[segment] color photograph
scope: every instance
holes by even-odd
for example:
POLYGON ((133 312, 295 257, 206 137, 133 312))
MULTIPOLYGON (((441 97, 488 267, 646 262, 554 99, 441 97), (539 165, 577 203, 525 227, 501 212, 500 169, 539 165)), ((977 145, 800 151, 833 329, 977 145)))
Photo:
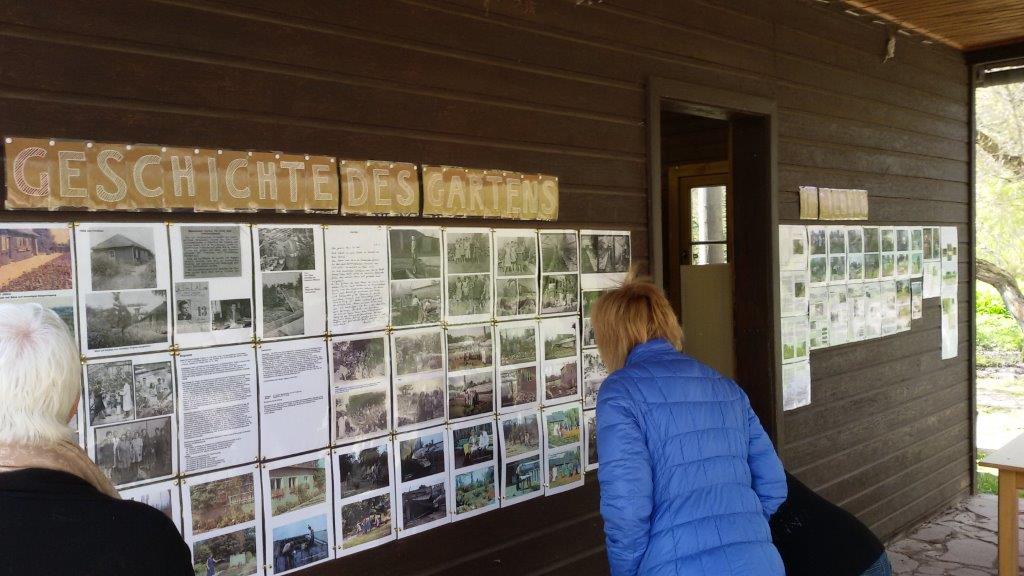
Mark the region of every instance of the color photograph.
POLYGON ((581 464, 581 454, 579 446, 561 452, 547 456, 548 482, 548 487, 552 489, 578 482, 582 479, 582 474, 583 468, 581 464))
POLYGON ((70 230, 65 224, 52 228, 14 228, 0 227, 0 293, 69 290, 73 288, 72 279, 72 259, 70 249, 70 230))
POLYGON ((493 459, 496 439, 494 432, 494 424, 491 420, 490 421, 476 425, 452 429, 453 452, 454 456, 453 468, 456 470, 493 459))
POLYGON ((406 530, 445 518, 447 514, 446 487, 445 480, 428 485, 424 484, 401 493, 402 505, 402 528, 406 530))
POLYGON ((273 528, 272 532, 273 542, 273 572, 278 573, 299 568, 328 558, 330 554, 330 544, 327 525, 330 519, 326 513, 285 525, 273 528))
POLYGON ((276 516, 299 509, 324 504, 326 500, 326 479, 325 462, 323 458, 316 459, 271 469, 269 473, 271 497, 271 515, 276 516))
POLYGON ((494 408, 494 374, 493 369, 448 376, 448 416, 451 420, 493 412, 494 408))
POLYGON ((87 237, 90 243, 91 291, 111 290, 148 289, 157 288, 155 245, 155 228, 148 226, 142 227, 106 227, 89 231, 87 237))
POLYGON ((473 326, 453 327, 447 330, 447 346, 448 372, 454 372, 489 367, 493 361, 493 348, 492 327, 488 325, 471 325, 473 326))
POLYGON ((579 406, 575 406, 552 410, 545 410, 544 419, 547 431, 547 448, 552 449, 580 442, 581 438, 580 433, 581 416, 579 406))
POLYGON ((257 561, 257 552, 256 527, 250 527, 233 532, 194 542, 193 547, 193 567, 196 575, 233 576, 248 576, 258 572, 257 561))
POLYGON ((494 466, 489 466, 454 476, 455 514, 461 514, 466 513, 496 503, 495 471, 494 466))
POLYGON ((545 364, 543 368, 545 391, 545 399, 549 400, 570 397, 578 393, 578 366, 574 358, 568 361, 557 363, 545 364))
POLYGON ((574 317, 542 319, 541 329, 543 337, 544 359, 549 360, 577 356, 577 334, 578 320, 574 317))
POLYGON ((258 234, 260 261, 260 269, 265 272, 315 270, 316 264, 314 238, 314 230, 309 227, 283 227, 281 228, 258 228, 258 234))
POLYGON ((189 486, 189 492, 191 500, 192 532, 196 534, 254 521, 255 517, 253 475, 249 473, 242 474, 189 486))
POLYGON ((86 312, 85 316, 87 341, 89 350, 96 350, 168 342, 167 325, 167 290, 135 290, 120 292, 87 293, 86 298, 86 312))
POLYGON ((96 463, 115 485, 121 485, 170 476, 174 471, 173 462, 172 417, 168 416, 153 419, 99 427, 94 430, 95 456, 96 463))
POLYGON ((385 440, 375 446, 346 452, 336 453, 338 465, 337 472, 338 476, 337 480, 339 492, 337 499, 347 499, 369 491, 385 488, 390 485, 389 465, 390 466, 389 442, 385 440))
POLYGON ((541 480, 541 471, 540 454, 522 459, 504 463, 505 471, 503 475, 504 483, 504 498, 511 499, 539 491, 542 487, 541 480))
POLYGON ((380 495, 341 505, 342 529, 342 548, 353 548, 391 535, 392 531, 391 500, 391 493, 386 493, 380 495))

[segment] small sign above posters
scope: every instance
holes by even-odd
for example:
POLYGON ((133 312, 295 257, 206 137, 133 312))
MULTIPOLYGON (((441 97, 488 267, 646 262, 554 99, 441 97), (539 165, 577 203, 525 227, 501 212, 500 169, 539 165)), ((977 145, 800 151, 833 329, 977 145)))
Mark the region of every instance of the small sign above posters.
POLYGON ((423 216, 470 217, 554 221, 558 216, 558 178, 553 176, 540 174, 525 174, 496 170, 469 169, 456 167, 423 165, 423 216))
POLYGON ((419 178, 418 168, 416 164, 379 161, 341 160, 339 164, 340 176, 342 185, 341 214, 404 216, 418 216, 420 209, 419 178))
POLYGON ((334 212, 338 210, 339 190, 335 158, 322 156, 177 148, 159 146, 7 137, 5 141, 6 194, 5 207, 9 209, 53 210, 66 208, 92 210, 145 211, 182 209, 186 210, 236 212, 259 210, 320 212, 334 212))

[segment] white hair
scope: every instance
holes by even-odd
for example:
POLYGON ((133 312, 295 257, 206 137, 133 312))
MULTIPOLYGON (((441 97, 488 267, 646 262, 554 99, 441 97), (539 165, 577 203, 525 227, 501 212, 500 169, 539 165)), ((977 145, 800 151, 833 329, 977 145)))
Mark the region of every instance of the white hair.
POLYGON ((69 438, 72 431, 68 425, 69 415, 81 393, 81 368, 77 346, 64 322, 52 311, 37 304, 0 303, 0 442, 19 443, 50 443, 69 438))

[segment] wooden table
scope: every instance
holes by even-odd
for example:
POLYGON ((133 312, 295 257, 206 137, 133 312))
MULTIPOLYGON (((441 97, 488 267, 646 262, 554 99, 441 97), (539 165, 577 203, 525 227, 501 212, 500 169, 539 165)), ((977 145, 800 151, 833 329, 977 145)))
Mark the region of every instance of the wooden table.
POLYGON ((999 576, 1017 576, 1019 568, 1019 541, 1018 518, 1019 511, 1018 490, 1024 488, 1024 434, 1021 434, 1001 449, 987 456, 981 465, 999 470, 998 501, 998 558, 999 576))

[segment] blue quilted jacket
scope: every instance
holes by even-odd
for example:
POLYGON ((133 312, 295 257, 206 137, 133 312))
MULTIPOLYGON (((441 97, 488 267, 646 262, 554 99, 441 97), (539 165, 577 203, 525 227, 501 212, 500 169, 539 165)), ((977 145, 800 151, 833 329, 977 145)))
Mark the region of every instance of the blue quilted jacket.
POLYGON ((743 391, 735 383, 675 349, 668 341, 659 339, 636 346, 628 356, 625 366, 609 376, 600 389, 597 408, 600 489, 608 558, 613 576, 784 576, 783 562, 773 544, 767 518, 786 500, 787 486, 782 464, 743 391))

